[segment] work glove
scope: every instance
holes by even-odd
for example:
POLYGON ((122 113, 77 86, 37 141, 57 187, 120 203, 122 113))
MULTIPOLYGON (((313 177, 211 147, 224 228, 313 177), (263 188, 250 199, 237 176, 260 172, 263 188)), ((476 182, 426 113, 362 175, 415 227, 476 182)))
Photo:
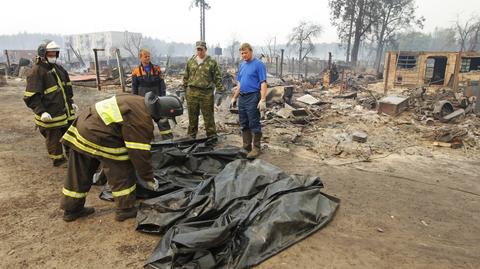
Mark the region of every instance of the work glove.
POLYGON ((257 106, 257 110, 258 108, 261 112, 265 112, 267 110, 266 105, 266 101, 264 100, 260 100, 260 101, 257 106))
POLYGON ((45 113, 42 113, 41 118, 40 117, 41 121, 46 122, 53 120, 52 119, 51 115, 47 112, 43 112, 45 113))
POLYGON ((146 182, 149 189, 155 191, 157 191, 159 188, 159 183, 158 179, 154 177, 153 180, 149 181, 146 182))
POLYGON ((183 105, 185 98, 185 88, 181 88, 180 90, 176 90, 175 93, 176 95, 180 100, 183 105))
POLYGON ((237 105, 237 99, 232 97, 230 103, 230 108, 235 108, 237 105))
POLYGON ((74 103, 72 103, 72 107, 76 115, 77 113, 78 115, 79 109, 79 107, 74 103))

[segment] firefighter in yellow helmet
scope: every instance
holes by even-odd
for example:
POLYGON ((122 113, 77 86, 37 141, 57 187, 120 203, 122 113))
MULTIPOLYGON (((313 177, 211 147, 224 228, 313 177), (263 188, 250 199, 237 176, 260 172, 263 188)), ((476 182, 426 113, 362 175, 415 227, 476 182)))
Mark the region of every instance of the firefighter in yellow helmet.
POLYGON ((134 206, 135 200, 137 175, 153 190, 158 189, 158 182, 154 177, 151 161, 150 143, 154 136, 152 119, 157 123, 162 117, 171 118, 183 114, 183 106, 178 98, 171 96, 160 97, 149 91, 144 98, 137 95, 121 94, 99 102, 82 112, 69 128, 63 137, 62 142, 70 148, 68 163, 68 174, 64 184, 61 206, 64 212, 63 220, 70 221, 92 214, 95 210, 90 207, 84 207, 86 196, 92 184, 92 177, 101 163, 107 180, 111 187, 117 209, 115 219, 119 221, 135 217, 137 212, 134 206))
POLYGON ((45 138, 48 155, 53 161, 53 166, 59 166, 65 162, 62 146, 60 139, 75 118, 78 107, 74 104, 72 86, 68 73, 57 61, 60 51, 60 47, 53 41, 47 41, 39 46, 37 50, 38 55, 30 73, 27 77, 27 84, 23 99, 26 104, 34 112, 34 121, 40 132, 45 138))

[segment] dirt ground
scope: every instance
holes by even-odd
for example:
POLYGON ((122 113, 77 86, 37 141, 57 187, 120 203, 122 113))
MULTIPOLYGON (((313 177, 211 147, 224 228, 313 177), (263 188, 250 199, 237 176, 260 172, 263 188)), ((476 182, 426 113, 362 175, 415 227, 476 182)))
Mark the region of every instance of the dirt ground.
MULTIPOLYGON (((278 139, 274 129, 267 126, 265 130, 269 143, 262 158, 291 173, 319 175, 325 183, 325 192, 341 199, 340 208, 332 222, 323 229, 261 264, 259 268, 480 268, 480 154, 458 150, 431 147, 418 142, 398 150, 394 146, 382 153, 379 148, 369 162, 358 161, 358 157, 329 154, 333 145, 319 143, 320 147, 295 145, 278 139)), ((7 87, 0 88, 0 268, 141 268, 160 238, 135 231, 135 220, 128 220, 122 223, 115 222, 113 204, 98 199, 99 189, 94 186, 87 199, 87 205, 94 206, 97 212, 88 218, 69 223, 63 221, 59 203, 63 179, 66 175, 66 166, 54 168, 47 156, 43 138, 34 127, 32 113, 23 103, 24 81, 12 79, 7 87)), ((113 94, 115 90, 98 91, 94 89, 76 87, 75 100, 81 109, 113 94)), ((220 124, 219 129, 226 133, 221 142, 237 144, 241 141, 235 128, 220 124)), ((174 130, 178 136, 185 133, 185 118, 174 130)), ((336 124, 341 126, 339 133, 348 128, 348 123, 338 119, 336 124)), ((364 128, 376 128, 366 118, 364 128)), ((391 129, 398 124, 394 120, 385 124, 391 129)), ((393 139, 398 132, 393 132, 383 139, 393 139)), ((326 125, 322 136, 331 135, 326 125)))

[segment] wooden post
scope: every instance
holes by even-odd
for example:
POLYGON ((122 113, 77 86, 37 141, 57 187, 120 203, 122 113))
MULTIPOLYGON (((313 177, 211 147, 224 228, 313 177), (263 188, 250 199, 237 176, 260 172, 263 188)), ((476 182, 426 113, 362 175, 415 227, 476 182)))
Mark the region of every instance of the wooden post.
POLYGON ((0 64, 0 70, 2 70, 1 67, 3 66, 5 71, 4 72, 5 75, 3 75, 3 71, 1 74, 0 72, 0 87, 7 85, 8 76, 6 75, 8 74, 7 71, 7 65, 5 64, 0 64))
POLYGON ((284 49, 281 49, 281 53, 280 64, 280 78, 282 78, 283 74, 283 70, 284 54, 284 49))
POLYGON ((295 60, 292 56, 292 75, 294 75, 295 69, 295 60))
POLYGON ((117 48, 115 51, 117 62, 118 69, 120 82, 122 90, 122 92, 125 92, 125 82, 124 71, 122 63, 122 60, 120 54, 120 50, 117 48))
POLYGON ((332 53, 330 52, 328 52, 328 70, 331 70, 332 68, 332 53))
POLYGON ((276 66, 275 72, 275 76, 278 77, 278 56, 276 56, 275 59, 275 68, 276 66))
POLYGON ((304 67, 305 75, 305 79, 307 79, 308 73, 308 58, 305 58, 305 69, 304 67))
POLYGON ((96 76, 97 88, 99 91, 101 90, 100 79, 99 67, 98 58, 97 52, 100 51, 104 51, 104 49, 93 49, 94 53, 94 58, 95 70, 96 76))
MULTIPOLYGON (((340 92, 343 93, 346 89, 347 88, 345 76, 345 70, 342 70, 341 81, 341 87, 340 92)), ((331 78, 331 73, 329 70, 329 72, 331 78)))
POLYGON ((386 95, 388 91, 388 82, 390 69, 391 57, 391 52, 388 52, 387 63, 387 64, 385 72, 384 81, 384 94, 386 95))
POLYGON ((7 64, 7 73, 9 72, 10 68, 10 62, 8 52, 8 50, 4 50, 5 56, 6 56, 7 64))
POLYGON ((165 69, 165 73, 164 76, 166 77, 168 73, 170 65, 170 55, 167 55, 166 65, 165 69))
POLYGON ((454 92, 456 92, 458 90, 459 78, 459 74, 461 66, 461 59, 462 53, 460 50, 457 55, 457 58, 455 64, 454 76, 453 87, 454 92))

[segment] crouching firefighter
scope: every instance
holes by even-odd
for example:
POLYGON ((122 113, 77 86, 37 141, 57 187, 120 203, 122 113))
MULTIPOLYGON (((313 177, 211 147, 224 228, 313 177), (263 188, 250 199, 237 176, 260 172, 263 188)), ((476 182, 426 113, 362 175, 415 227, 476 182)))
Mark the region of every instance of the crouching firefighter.
MULTIPOLYGON (((159 96, 166 96, 166 87, 160 67, 151 63, 150 58, 150 50, 143 48, 139 51, 140 65, 133 69, 132 74, 132 94, 143 96, 145 96, 146 93, 151 92, 159 96)), ((173 139, 173 134, 170 125, 167 118, 161 118, 157 123, 162 140, 173 139)))
POLYGON ((59 166, 65 162, 62 146, 60 139, 75 118, 75 114, 78 108, 73 101, 73 96, 72 85, 67 72, 63 67, 56 63, 59 54, 60 48, 54 41, 48 41, 38 47, 37 51, 38 55, 36 61, 27 77, 27 84, 23 99, 26 104, 34 113, 34 121, 40 132, 45 138, 48 155, 53 161, 53 166, 59 166))
POLYGON ((99 102, 82 112, 66 132, 62 139, 62 143, 70 147, 68 162, 68 173, 64 185, 61 207, 64 211, 63 220, 70 221, 92 214, 95 209, 84 206, 87 194, 91 187, 93 175, 101 163, 109 185, 111 186, 116 206, 115 220, 120 221, 136 216, 137 211, 135 207, 137 174, 153 190, 158 189, 158 181, 154 178, 151 160, 150 143, 154 136, 152 119, 157 122, 162 117, 171 118, 183 114, 183 107, 178 98, 171 96, 159 97, 152 93, 148 93, 145 97, 127 94, 118 95, 99 102))

